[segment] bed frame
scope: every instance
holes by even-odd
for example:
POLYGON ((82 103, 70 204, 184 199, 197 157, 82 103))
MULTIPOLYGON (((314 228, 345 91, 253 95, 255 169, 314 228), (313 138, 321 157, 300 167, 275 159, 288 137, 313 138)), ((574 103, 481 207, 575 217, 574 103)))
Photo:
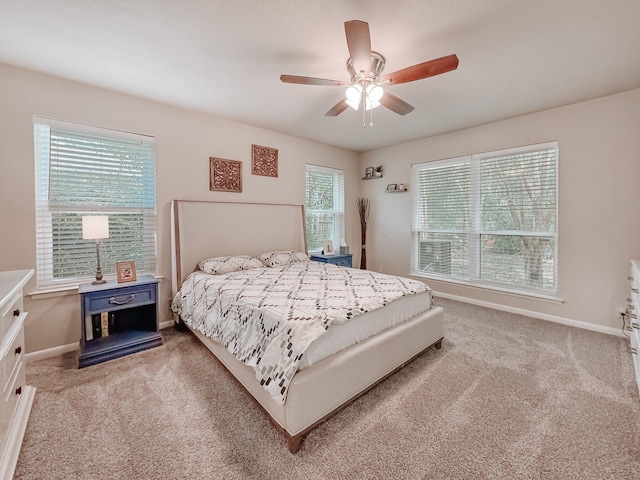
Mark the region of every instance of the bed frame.
MULTIPOLYGON (((443 309, 435 306, 402 323, 296 373, 290 385, 284 405, 278 405, 256 380, 254 370, 240 362, 220 344, 206 337, 196 330, 192 331, 254 398, 286 436, 289 450, 294 454, 299 450, 306 434, 315 427, 415 358, 432 345, 440 349, 443 336, 443 309)), ((173 296, 177 292, 185 278, 197 268, 197 263, 204 258, 217 256, 242 254, 253 255, 276 250, 294 250, 306 252, 304 205, 190 201, 173 200, 171 209, 172 231, 173 296)))

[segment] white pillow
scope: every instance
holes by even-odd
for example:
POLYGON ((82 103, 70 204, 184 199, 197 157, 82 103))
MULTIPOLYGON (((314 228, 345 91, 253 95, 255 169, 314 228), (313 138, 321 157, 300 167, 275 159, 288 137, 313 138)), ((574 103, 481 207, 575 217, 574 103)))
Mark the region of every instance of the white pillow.
POLYGON ((264 268, 264 265, 257 258, 244 255, 233 256, 215 257, 202 260, 198 263, 198 268, 205 273, 215 275, 256 268, 264 268))
POLYGON ((286 265, 292 263, 304 262, 309 261, 309 257, 305 253, 292 250, 285 251, 275 251, 262 253, 255 258, 259 259, 266 267, 273 266, 286 265))

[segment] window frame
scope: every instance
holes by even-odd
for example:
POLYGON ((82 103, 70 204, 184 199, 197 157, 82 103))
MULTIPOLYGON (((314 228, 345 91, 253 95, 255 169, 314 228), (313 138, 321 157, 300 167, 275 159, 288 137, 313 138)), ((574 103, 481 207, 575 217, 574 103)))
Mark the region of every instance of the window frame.
POLYGON ((535 297, 557 299, 558 285, 558 232, 559 228, 558 205, 559 150, 557 141, 537 144, 440 160, 412 164, 412 181, 414 185, 412 199, 412 224, 411 275, 413 276, 486 289, 535 297), (480 169, 483 161, 514 155, 524 154, 544 151, 554 151, 554 185, 550 186, 555 196, 554 224, 552 231, 503 230, 484 228, 482 224, 482 193, 480 188, 481 180, 480 169), (481 275, 482 253, 482 235, 488 236, 545 237, 552 241, 552 288, 541 288, 533 286, 483 279, 481 275), (468 225, 464 225, 460 228, 442 229, 424 227, 420 225, 421 205, 421 188, 419 182, 420 171, 450 166, 463 163, 469 163, 469 212, 468 225), (420 269, 421 235, 436 234, 466 235, 468 239, 468 278, 455 277, 450 274, 434 272, 426 272, 420 269))
MULTIPOLYGON (((82 240, 81 217, 85 215, 108 215, 110 225, 110 238, 100 241, 102 270, 105 278, 115 278, 115 262, 104 262, 110 257, 122 260, 143 259, 135 265, 139 274, 157 274, 156 161, 155 138, 150 136, 66 122, 38 116, 33 116, 34 140, 34 172, 36 219, 36 269, 37 291, 42 292, 77 286, 81 283, 95 279, 96 255, 95 240, 82 240), (70 138, 77 134, 76 139, 87 136, 104 141, 103 145, 113 141, 112 146, 127 144, 132 146, 121 155, 111 154, 121 166, 118 172, 131 176, 132 170, 125 170, 125 160, 129 154, 140 169, 132 172, 140 178, 143 185, 134 196, 125 196, 127 204, 118 205, 101 203, 106 201, 107 195, 100 197, 88 193, 86 198, 68 200, 57 205, 55 193, 51 193, 52 177, 52 165, 64 161, 55 157, 56 153, 52 146, 52 132, 62 132, 70 138), (61 252, 73 256, 80 265, 69 269, 72 274, 67 275, 57 267, 54 257, 61 252), (58 240, 59 249, 55 250, 54 232, 56 215, 69 222, 69 226, 58 240), (93 262, 87 274, 84 266, 84 262, 93 262), (133 238, 137 249, 137 254, 131 248, 133 238)), ((77 156, 78 160, 71 160, 75 169, 98 150, 85 149, 77 156)), ((95 171, 96 161, 102 166, 102 160, 88 160, 82 175, 87 176, 95 171)), ((77 193, 81 188, 71 187, 71 193, 77 193)), ((100 175, 107 175, 104 171, 100 170, 100 175)))
MULTIPOLYGON (((332 219, 334 234, 330 237, 333 242, 335 251, 338 251, 341 243, 345 238, 345 210, 344 171, 339 169, 311 164, 306 164, 305 169, 305 223, 307 223, 310 215, 319 214, 328 214, 332 215, 332 219), (331 210, 317 210, 311 209, 307 203, 308 191, 308 176, 310 172, 318 174, 323 174, 332 175, 334 180, 333 183, 332 204, 335 207, 331 210)), ((322 246, 321 242, 327 238, 321 239, 319 248, 310 248, 310 235, 307 231, 307 249, 309 254, 319 254, 322 250, 322 246)))

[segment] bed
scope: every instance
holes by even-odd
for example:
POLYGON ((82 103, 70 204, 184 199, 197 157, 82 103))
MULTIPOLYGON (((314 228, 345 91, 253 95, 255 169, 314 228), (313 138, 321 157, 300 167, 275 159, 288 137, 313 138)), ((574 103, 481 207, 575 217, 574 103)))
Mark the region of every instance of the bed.
MULTIPOLYGON (((364 308, 348 320, 326 321, 326 330, 302 346, 304 355, 294 351, 295 362, 287 361, 287 372, 276 388, 269 388, 257 369, 240 361, 222 344, 210 338, 202 320, 195 319, 195 311, 179 310, 190 317, 187 327, 215 356, 252 396, 286 437, 289 449, 293 454, 299 450, 307 433, 430 347, 440 348, 443 337, 443 309, 432 304, 430 289, 416 289, 416 283, 400 277, 384 276, 382 283, 390 283, 389 291, 401 290, 401 295, 385 293, 384 306, 369 307, 378 300, 367 295, 364 308)), ((305 278, 338 277, 343 282, 352 281, 356 283, 375 281, 379 274, 305 260, 306 244, 304 206, 295 205, 173 200, 171 209, 172 225, 172 286, 174 301, 188 302, 185 291, 203 287, 199 294, 212 290, 231 289, 234 284, 245 285, 248 277, 259 276, 263 283, 278 284, 285 278, 305 274, 305 278), (243 255, 250 257, 261 255, 265 267, 210 276, 198 270, 198 263, 207 258, 243 255), (273 252, 298 252, 299 261, 270 264, 263 256, 273 252)), ((307 292, 319 288, 307 285, 307 292)), ((278 296, 270 294, 270 302, 278 296)))

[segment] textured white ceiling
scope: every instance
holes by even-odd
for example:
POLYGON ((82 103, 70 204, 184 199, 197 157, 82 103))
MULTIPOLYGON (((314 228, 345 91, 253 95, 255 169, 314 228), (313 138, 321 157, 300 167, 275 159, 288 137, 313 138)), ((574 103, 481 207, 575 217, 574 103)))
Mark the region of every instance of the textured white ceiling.
POLYGON ((211 113, 217 116, 358 151, 362 151, 607 95, 640 87, 640 0, 341 0, 178 0, 0 0, 0 62, 6 63, 179 106, 211 113), (369 22, 373 49, 387 57, 385 73, 455 52, 461 61, 457 70, 420 81, 389 87, 389 91, 416 107, 413 112, 403 117, 383 108, 374 109, 374 127, 362 128, 362 114, 349 109, 336 118, 323 116, 343 95, 342 88, 284 84, 278 78, 282 74, 349 80, 345 65, 348 55, 343 22, 355 19, 369 22))

